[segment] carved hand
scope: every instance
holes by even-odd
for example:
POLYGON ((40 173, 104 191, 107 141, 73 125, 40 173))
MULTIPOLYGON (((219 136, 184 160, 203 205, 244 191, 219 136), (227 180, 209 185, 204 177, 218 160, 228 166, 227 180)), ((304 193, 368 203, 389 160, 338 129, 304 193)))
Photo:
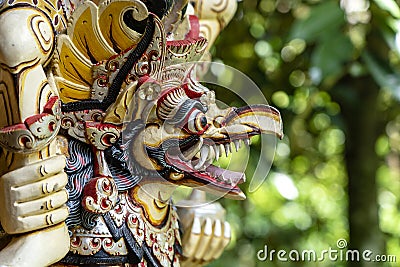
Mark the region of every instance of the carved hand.
POLYGON ((59 223, 65 220, 68 215, 68 210, 65 204, 68 198, 68 194, 64 188, 67 182, 67 176, 63 170, 65 166, 65 158, 62 156, 56 156, 43 161, 17 169, 4 175, 0 179, 0 217, 1 223, 5 231, 10 234, 19 234, 51 226, 59 223))
POLYGON ((3 227, 6 232, 12 234, 21 234, 14 237, 7 247, 0 251, 0 266, 15 266, 22 267, 26 266, 33 267, 47 266, 56 262, 63 258, 69 249, 69 237, 66 225, 62 222, 68 217, 68 210, 65 205, 68 195, 64 188, 67 182, 67 177, 63 170, 65 166, 65 158, 62 156, 55 156, 45 160, 19 168, 0 177, 0 219, 3 227), (44 229, 40 231, 33 231, 38 229, 44 229))
POLYGON ((230 224, 224 220, 225 211, 221 205, 216 202, 208 204, 201 204, 204 200, 204 192, 194 190, 190 199, 181 203, 183 207, 178 207, 178 213, 184 229, 183 230, 184 234, 182 239, 183 257, 181 260, 181 265, 185 267, 188 266, 203 266, 220 257, 220 256, 230 241, 231 235, 231 231, 230 224))

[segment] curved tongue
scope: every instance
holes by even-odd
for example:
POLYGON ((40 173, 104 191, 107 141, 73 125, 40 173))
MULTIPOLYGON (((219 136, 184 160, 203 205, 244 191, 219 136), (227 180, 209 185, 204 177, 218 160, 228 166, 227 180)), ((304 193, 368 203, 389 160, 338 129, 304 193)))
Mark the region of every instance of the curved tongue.
MULTIPOLYGON (((167 163, 176 167, 185 172, 192 174, 192 175, 201 177, 205 175, 215 179, 216 181, 225 183, 232 186, 236 186, 238 184, 245 182, 246 178, 244 173, 224 169, 211 164, 206 167, 204 171, 196 170, 193 166, 191 161, 187 161, 183 160, 178 156, 167 152, 166 155, 166 159, 167 163)), ((200 160, 196 159, 193 163, 197 163, 200 160)))
POLYGON ((245 182, 246 178, 245 174, 244 173, 223 169, 213 165, 209 165, 206 169, 206 172, 210 173, 211 175, 217 179, 217 181, 221 181, 228 182, 232 185, 236 185, 245 182))

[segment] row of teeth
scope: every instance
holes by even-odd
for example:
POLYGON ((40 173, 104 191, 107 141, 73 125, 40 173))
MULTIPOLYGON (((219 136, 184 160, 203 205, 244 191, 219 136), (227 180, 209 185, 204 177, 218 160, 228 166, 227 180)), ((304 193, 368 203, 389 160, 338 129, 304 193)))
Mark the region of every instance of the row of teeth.
POLYGON ((236 152, 242 147, 242 141, 245 146, 250 146, 250 139, 246 138, 241 140, 234 140, 230 142, 222 144, 215 144, 211 145, 203 144, 202 139, 195 145, 187 151, 183 152, 183 156, 185 160, 190 160, 197 155, 199 159, 197 163, 193 167, 197 170, 205 170, 205 168, 211 164, 215 159, 217 162, 224 152, 226 157, 228 157, 229 153, 232 153, 232 147, 231 145, 233 142, 236 152))

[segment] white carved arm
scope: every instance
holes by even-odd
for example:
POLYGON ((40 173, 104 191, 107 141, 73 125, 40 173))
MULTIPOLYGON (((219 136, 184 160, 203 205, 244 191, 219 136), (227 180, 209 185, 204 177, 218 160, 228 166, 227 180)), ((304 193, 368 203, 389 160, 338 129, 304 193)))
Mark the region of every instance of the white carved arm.
POLYGON ((0 9, 0 102, 4 103, 0 108, 0 153, 0 220, 3 227, 8 234, 16 234, 11 241, 0 253, 0 266, 45 266, 57 262, 69 251, 69 235, 64 221, 69 214, 65 204, 68 197, 64 187, 68 179, 64 173, 65 159, 61 156, 57 156, 57 147, 55 139, 59 128, 59 105, 57 99, 57 92, 50 86, 43 67, 50 59, 53 51, 55 38, 55 29, 43 10, 25 5, 0 9))

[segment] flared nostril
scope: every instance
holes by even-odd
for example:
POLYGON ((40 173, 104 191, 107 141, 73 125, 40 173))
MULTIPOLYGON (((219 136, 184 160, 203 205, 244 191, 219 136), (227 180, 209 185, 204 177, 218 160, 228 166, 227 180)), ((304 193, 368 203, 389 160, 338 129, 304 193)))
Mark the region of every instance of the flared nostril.
POLYGON ((213 123, 214 127, 219 128, 223 127, 222 126, 223 118, 222 116, 220 117, 216 117, 213 121, 213 123))

